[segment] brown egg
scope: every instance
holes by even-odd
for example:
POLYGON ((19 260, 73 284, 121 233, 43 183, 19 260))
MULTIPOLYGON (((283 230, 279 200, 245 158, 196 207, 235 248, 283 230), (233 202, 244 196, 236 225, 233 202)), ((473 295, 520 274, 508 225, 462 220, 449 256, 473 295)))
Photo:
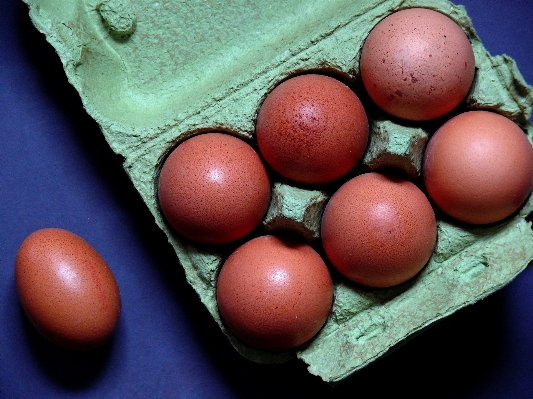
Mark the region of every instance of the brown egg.
POLYGON ((270 93, 261 107, 257 118, 256 135, 260 151, 269 165, 282 176, 299 183, 318 184, 330 182, 349 172, 360 160, 367 145, 369 128, 365 111, 359 99, 354 92, 338 80, 323 75, 309 74, 295 77, 283 82, 270 93))
POLYGON ((270 182, 266 169, 259 156, 252 147, 239 138, 227 134, 217 133, 208 133, 195 136, 183 142, 172 152, 165 162, 160 174, 158 190, 159 202, 164 215, 176 231, 185 237, 199 243, 208 244, 224 244, 240 239, 252 231, 260 222, 266 213, 270 199, 270 182))
POLYGON ((406 180, 373 172, 355 177, 344 184, 330 199, 323 214, 321 236, 324 249, 331 262, 339 272, 352 281, 369 287, 388 287, 407 281, 418 273, 428 261, 433 251, 436 240, 436 219, 432 208, 427 198, 417 186, 406 180))
POLYGON ((370 33, 363 46, 360 62, 361 74, 364 85, 370 96, 379 107, 394 116, 408 120, 419 121, 429 120, 445 115, 459 105, 469 91, 475 74, 475 59, 471 44, 459 25, 442 13, 424 8, 412 8, 396 12, 379 22, 370 33))
POLYGON ((423 163, 423 177, 429 196, 443 212, 459 220, 474 224, 485 224, 499 221, 513 214, 525 202, 533 186, 533 148, 523 131, 511 120, 501 115, 487 111, 471 111, 459 115, 446 122, 431 138, 425 151, 423 163))
POLYGON ((94 248, 79 236, 66 230, 55 228, 46 228, 34 232, 24 240, 17 253, 15 264, 15 275, 17 291, 23 308, 36 329, 50 341, 64 348, 75 350, 89 350, 97 348, 106 343, 113 334, 118 323, 121 310, 121 302, 119 289, 113 274, 104 260, 94 248))
POLYGON ((246 243, 237 249, 225 262, 220 272, 217 285, 217 297, 220 313, 230 330, 241 340, 258 349, 277 351, 295 348, 307 342, 319 331, 325 322, 331 309, 333 297, 333 288, 328 269, 319 254, 309 246, 299 242, 273 236, 261 236, 246 243))

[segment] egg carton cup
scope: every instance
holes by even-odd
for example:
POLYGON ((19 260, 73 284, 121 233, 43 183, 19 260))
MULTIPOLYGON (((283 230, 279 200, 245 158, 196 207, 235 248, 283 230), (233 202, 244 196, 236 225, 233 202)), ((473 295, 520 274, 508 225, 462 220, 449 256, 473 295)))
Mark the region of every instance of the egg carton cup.
MULTIPOLYGON (((124 158, 123 167, 159 226, 165 232, 192 287, 237 351, 253 361, 264 363, 283 362, 295 356, 307 363, 309 372, 334 385, 439 320, 505 286, 533 260, 533 231, 526 217, 533 209, 531 198, 514 216, 489 227, 469 227, 437 214, 438 241, 430 261, 418 276, 403 284, 389 289, 371 289, 352 284, 330 268, 334 282, 334 305, 325 326, 313 340, 296 350, 278 353, 256 350, 240 342, 222 322, 216 303, 216 284, 218 269, 237 244, 216 249, 195 245, 179 237, 167 224, 157 203, 157 178, 166 156, 182 141, 195 134, 210 131, 230 132, 254 145, 254 127, 259 108, 270 91, 283 80, 303 72, 329 73, 350 85, 363 100, 370 122, 370 141, 363 160, 352 174, 391 167, 401 171, 416 183, 420 183, 421 159, 429 136, 451 115, 430 123, 411 123, 388 117, 371 104, 360 84, 359 57, 365 38, 378 21, 396 10, 413 7, 426 7, 445 13, 461 26, 472 43, 476 59, 476 75, 470 93, 455 112, 487 108, 510 118, 523 128, 531 140, 533 129, 530 119, 533 100, 533 89, 525 83, 513 60, 507 56, 490 56, 479 40, 464 8, 443 0, 428 1, 412 0, 348 0, 271 2, 87 0, 23 0, 28 4, 30 17, 58 53, 70 83, 77 89, 87 112, 96 120, 112 150, 124 158)), ((292 231, 319 249, 320 218, 326 202, 341 182, 313 188, 290 184, 272 174, 272 197, 270 207, 256 234, 292 231)))

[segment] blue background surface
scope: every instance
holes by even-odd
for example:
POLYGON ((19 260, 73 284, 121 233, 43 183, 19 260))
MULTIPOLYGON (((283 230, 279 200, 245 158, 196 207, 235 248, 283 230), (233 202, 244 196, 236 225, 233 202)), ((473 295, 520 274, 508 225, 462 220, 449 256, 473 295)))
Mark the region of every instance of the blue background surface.
MULTIPOLYGON (((26 7, 20 0, 0 1, 0 398, 54 397, 145 398, 255 398, 403 396, 414 398, 533 398, 533 268, 529 268, 509 285, 486 299, 447 318, 388 356, 375 362, 334 389, 307 372, 302 362, 292 361, 282 365, 259 365, 246 360, 236 353, 187 283, 174 253, 122 169, 120 157, 111 151, 95 123, 85 112, 77 93, 68 83, 59 59, 52 48, 31 24, 26 7), (99 251, 114 271, 122 294, 123 311, 115 338, 102 349, 86 354, 71 353, 51 345, 35 331, 20 307, 14 284, 14 260, 17 249, 26 236, 37 229, 54 226, 68 229, 83 237, 99 251)), ((463 1, 485 46, 494 55, 506 53, 514 58, 528 83, 533 84, 533 2, 522 0, 463 1)))

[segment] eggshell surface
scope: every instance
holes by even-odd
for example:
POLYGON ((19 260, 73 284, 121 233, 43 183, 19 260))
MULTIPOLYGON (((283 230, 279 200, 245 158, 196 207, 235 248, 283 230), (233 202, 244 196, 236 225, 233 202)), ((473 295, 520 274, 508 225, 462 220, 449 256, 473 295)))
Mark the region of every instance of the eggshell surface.
POLYGON ((15 275, 17 291, 23 308, 31 322, 42 335, 52 342, 62 347, 73 350, 90 350, 100 347, 110 339, 114 332, 119 320, 121 309, 121 301, 119 289, 113 273, 99 253, 89 244, 79 236, 66 230, 54 228, 45 228, 30 234, 23 242, 18 251, 15 262, 15 275))
POLYGON ((323 260, 317 252, 308 245, 288 239, 269 235, 256 238, 242 245, 226 260, 220 272, 217 285, 217 298, 220 314, 231 331, 240 339, 255 348, 274 351, 286 350, 300 346, 312 338, 321 328, 325 322, 331 309, 333 297, 333 289, 331 277, 323 260))
POLYGON ((265 167, 260 157, 251 146, 239 138, 224 133, 207 133, 195 136, 181 143, 168 157, 164 164, 159 177, 158 192, 160 206, 167 220, 178 233, 198 243, 217 245, 231 242, 241 238, 249 233, 259 224, 266 212, 270 201, 270 181, 265 167))
POLYGON ((513 214, 526 200, 533 186, 533 147, 520 127, 504 116, 488 111, 469 111, 452 118, 437 130, 428 143, 423 159, 423 179, 429 195, 443 212, 461 221, 474 224, 485 224, 499 221, 513 214))
POLYGON ((282 176, 296 182, 308 184, 320 184, 332 181, 346 174, 359 162, 367 145, 369 128, 366 114, 362 104, 357 96, 348 86, 331 77, 315 74, 309 74, 294 77, 278 85, 266 98, 259 111, 256 126, 256 135, 260 151, 269 165, 282 176))
POLYGON ((436 219, 431 205, 426 197, 418 187, 409 181, 375 172, 371 172, 352 178, 337 190, 328 203, 323 215, 321 230, 322 243, 327 256, 338 271, 352 281, 369 287, 387 287, 403 283, 417 274, 429 260, 436 242, 436 219))
POLYGON ((379 107, 393 116, 414 121, 426 121, 445 115, 459 105, 469 92, 475 73, 475 57, 470 41, 460 27, 450 18, 439 12, 422 8, 411 8, 396 12, 385 18, 374 27, 367 38, 363 47, 360 60, 361 75, 364 85, 370 96, 379 107))

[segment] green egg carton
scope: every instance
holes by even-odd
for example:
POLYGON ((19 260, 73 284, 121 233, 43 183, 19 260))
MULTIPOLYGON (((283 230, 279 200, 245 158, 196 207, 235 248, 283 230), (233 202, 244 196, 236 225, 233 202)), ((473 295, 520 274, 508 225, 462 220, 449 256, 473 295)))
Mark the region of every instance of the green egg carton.
MULTIPOLYGON (((226 328, 219 315, 216 302, 216 275, 229 250, 200 248, 180 238, 167 225, 158 207, 157 194, 158 174, 167 154, 181 141, 197 133, 215 130, 230 132, 254 144, 254 126, 259 107, 269 92, 282 80, 297 73, 317 71, 336 75, 356 88, 360 87, 359 56, 365 38, 376 23, 389 14, 400 9, 419 6, 435 9, 451 17, 463 28, 473 45, 477 69, 474 84, 461 109, 491 109, 515 120, 532 138, 533 128, 530 119, 533 100, 533 89, 525 83, 513 60, 506 56, 492 56, 484 49, 463 7, 444 0, 294 0, 285 2, 192 0, 187 1, 81 0, 23 0, 28 4, 31 20, 57 51, 69 80, 79 93, 86 110, 97 122, 113 151, 124 157, 124 169, 176 252, 187 279, 237 351, 253 361, 266 363, 283 362, 295 356, 307 363, 309 372, 332 384, 339 382, 437 321, 503 287, 528 266, 533 258, 533 231, 526 217, 533 209, 533 200, 529 200, 517 214, 501 223, 487 227, 468 227, 443 218, 438 219, 438 240, 433 256, 420 274, 406 283, 389 289, 367 289, 352 284, 334 273, 334 306, 326 325, 312 341, 297 350, 280 353, 263 352, 244 345, 226 328)), ((359 170, 373 170, 385 167, 396 167, 418 183, 423 150, 429 136, 436 128, 432 123, 419 125, 392 120, 369 105, 368 110, 371 139, 359 170)), ((260 230, 264 232, 293 231, 310 243, 318 243, 321 212, 332 193, 332 187, 309 189, 273 179, 272 201, 260 230)))

